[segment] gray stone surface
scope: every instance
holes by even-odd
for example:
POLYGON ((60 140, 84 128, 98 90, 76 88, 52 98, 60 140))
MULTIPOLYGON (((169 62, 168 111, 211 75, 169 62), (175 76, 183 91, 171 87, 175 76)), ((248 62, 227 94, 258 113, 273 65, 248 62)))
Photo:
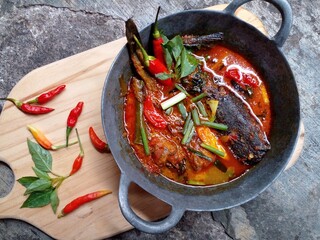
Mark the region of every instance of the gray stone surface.
MULTIPOLYGON (((187 212, 177 226, 168 232, 158 235, 152 235, 133 230, 112 238, 115 239, 307 239, 316 240, 320 239, 320 176, 319 137, 320 133, 319 122, 320 110, 319 106, 320 44, 319 28, 320 2, 312 0, 289 0, 293 9, 294 18, 293 27, 289 38, 282 49, 296 78, 300 94, 302 119, 306 129, 306 133, 304 149, 296 165, 284 173, 264 192, 255 199, 236 208, 212 213, 213 219, 210 213, 187 212)), ((203 8, 211 5, 230 2, 221 0, 165 0, 136 1, 128 0, 91 1, 53 0, 0 0, 0 96, 7 96, 10 91, 22 77, 33 69, 124 36, 124 20, 130 17, 134 18, 140 28, 152 22, 158 5, 162 6, 162 16, 185 9, 203 8)), ((0 239, 51 239, 50 237, 26 223, 10 219, 0 220, 0 239)), ((276 12, 274 7, 262 1, 255 1, 244 6, 259 16, 260 16, 271 36, 278 30, 281 21, 280 14, 276 12)), ((4 164, 0 164, 0 197, 6 196, 13 181, 12 175, 4 164)))

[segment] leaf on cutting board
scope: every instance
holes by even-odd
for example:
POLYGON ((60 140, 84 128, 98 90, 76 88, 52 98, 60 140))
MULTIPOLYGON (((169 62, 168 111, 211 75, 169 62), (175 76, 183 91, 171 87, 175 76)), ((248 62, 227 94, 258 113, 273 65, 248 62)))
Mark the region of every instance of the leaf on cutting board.
POLYGON ((45 172, 50 172, 52 169, 52 158, 51 153, 47 150, 43 148, 37 143, 30 141, 32 140, 27 139, 27 143, 28 145, 29 151, 32 157, 32 159, 37 169, 38 169, 45 172))
POLYGON ((27 176, 23 177, 17 180, 21 185, 27 188, 29 188, 27 187, 35 181, 39 179, 38 177, 32 176, 27 176))
POLYGON ((60 202, 59 198, 57 194, 57 189, 54 189, 51 194, 50 197, 51 206, 54 213, 56 213, 57 209, 58 205, 59 207, 59 202, 60 202))
POLYGON ((51 194, 53 190, 53 188, 51 188, 44 191, 36 192, 32 192, 22 205, 21 208, 36 208, 45 206, 49 204, 51 200, 50 199, 51 194))
POLYGON ((50 177, 47 172, 42 171, 36 167, 32 167, 33 170, 38 178, 44 179, 48 179, 49 181, 50 177))
POLYGON ((39 179, 35 181, 28 186, 24 194, 25 195, 27 195, 33 192, 39 191, 43 191, 52 188, 51 185, 51 181, 47 179, 39 179))

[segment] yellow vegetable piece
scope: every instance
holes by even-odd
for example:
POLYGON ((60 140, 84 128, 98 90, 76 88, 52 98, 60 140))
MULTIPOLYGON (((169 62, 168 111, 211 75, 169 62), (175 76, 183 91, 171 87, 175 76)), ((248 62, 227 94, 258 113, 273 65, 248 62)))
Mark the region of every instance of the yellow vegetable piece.
POLYGON ((223 152, 224 152, 224 157, 222 157, 223 159, 228 160, 229 158, 229 156, 226 151, 221 142, 215 133, 208 127, 202 126, 200 126, 196 128, 197 133, 202 142, 215 148, 223 152))
POLYGON ((262 84, 260 87, 263 100, 266 104, 269 104, 269 97, 266 89, 264 85, 262 84))
POLYGON ((212 121, 214 121, 216 116, 216 112, 218 107, 219 102, 218 100, 210 99, 211 100, 207 100, 207 103, 210 107, 211 111, 211 115, 209 120, 212 121))

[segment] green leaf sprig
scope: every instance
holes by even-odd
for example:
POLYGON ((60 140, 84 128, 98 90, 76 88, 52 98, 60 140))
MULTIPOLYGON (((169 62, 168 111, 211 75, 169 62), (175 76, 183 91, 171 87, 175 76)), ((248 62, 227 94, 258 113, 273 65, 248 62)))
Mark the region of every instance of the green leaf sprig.
POLYGON ((67 177, 58 175, 52 171, 52 158, 51 153, 47 150, 43 148, 37 143, 30 141, 32 140, 27 139, 28 148, 35 166, 32 168, 36 176, 29 176, 23 177, 17 180, 20 184, 26 188, 24 195, 29 195, 20 208, 36 208, 45 206, 51 204, 52 209, 55 214, 59 203, 59 198, 57 192, 57 190, 62 183, 67 177), (53 175, 52 178, 49 174, 53 175))
POLYGON ((179 34, 170 40, 166 36, 162 35, 162 37, 164 40, 163 47, 164 49, 165 59, 168 69, 171 69, 172 73, 171 74, 163 73, 157 74, 156 77, 163 80, 170 78, 174 78, 176 81, 180 79, 189 75, 195 70, 199 63, 197 59, 187 50, 183 44, 183 40, 179 34))

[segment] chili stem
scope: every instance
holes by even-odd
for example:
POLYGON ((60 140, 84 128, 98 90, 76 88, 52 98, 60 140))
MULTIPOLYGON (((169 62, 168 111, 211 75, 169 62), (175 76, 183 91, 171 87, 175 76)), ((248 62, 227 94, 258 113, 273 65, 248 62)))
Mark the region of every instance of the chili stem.
POLYGON ((163 110, 165 110, 174 105, 178 103, 187 97, 185 93, 181 92, 176 95, 172 97, 161 103, 161 106, 163 110))
POLYGON ((224 124, 211 122, 209 121, 201 121, 201 125, 202 125, 212 128, 224 131, 227 131, 228 130, 228 126, 224 124))
POLYGON ((220 150, 213 147, 204 143, 201 143, 200 146, 217 155, 221 157, 224 157, 225 155, 226 154, 222 151, 220 151, 220 150))
MULTIPOLYGON (((62 148, 66 148, 67 146, 66 144, 61 144, 63 145, 52 145, 51 149, 53 150, 57 150, 62 148)), ((76 144, 79 142, 77 141, 73 141, 75 142, 68 143, 68 146, 71 146, 76 144)))
POLYGON ((202 93, 197 96, 191 99, 192 102, 196 102, 207 96, 207 93, 202 93))
POLYGON ((78 155, 84 156, 84 152, 83 148, 79 135, 77 128, 75 129, 76 131, 77 139, 79 144, 80 150, 80 154, 78 155))

